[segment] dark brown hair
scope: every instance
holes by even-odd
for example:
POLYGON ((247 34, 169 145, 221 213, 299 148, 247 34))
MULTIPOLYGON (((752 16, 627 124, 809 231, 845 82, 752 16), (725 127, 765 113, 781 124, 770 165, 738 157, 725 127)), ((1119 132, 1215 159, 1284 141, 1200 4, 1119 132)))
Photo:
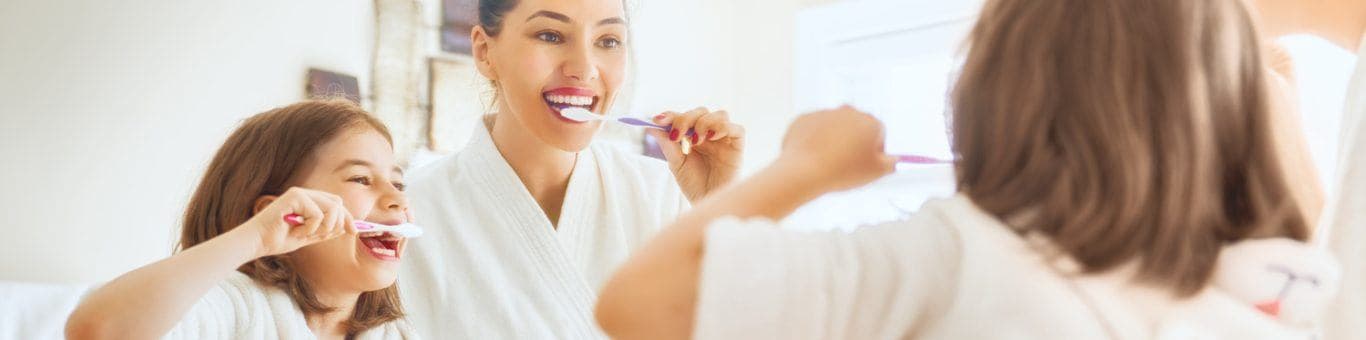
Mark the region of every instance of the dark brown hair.
MULTIPOLYGON (((185 216, 179 248, 184 250, 220 235, 244 223, 253 216, 256 200, 262 195, 281 195, 291 186, 300 168, 312 158, 318 148, 343 132, 356 127, 371 127, 392 143, 392 139, 385 125, 352 102, 341 100, 307 101, 268 111, 248 118, 227 140, 214 157, 204 177, 190 200, 185 216)), ((242 266, 239 271, 258 281, 283 289, 294 300, 305 314, 314 315, 334 311, 333 307, 324 305, 313 295, 309 284, 292 266, 287 254, 259 258, 242 266)), ((355 334, 402 317, 403 313, 396 284, 381 290, 362 293, 347 325, 349 334, 355 334)))
POLYGON ((979 207, 1025 232, 1040 232, 1091 274, 1136 261, 1137 280, 1167 288, 1178 296, 1191 296, 1206 287, 1223 244, 1255 237, 1287 237, 1304 241, 1308 232, 1274 155, 1268 87, 1257 36, 1247 10, 1236 0, 990 0, 974 28, 964 67, 952 94, 952 131, 959 191, 966 193, 979 207))

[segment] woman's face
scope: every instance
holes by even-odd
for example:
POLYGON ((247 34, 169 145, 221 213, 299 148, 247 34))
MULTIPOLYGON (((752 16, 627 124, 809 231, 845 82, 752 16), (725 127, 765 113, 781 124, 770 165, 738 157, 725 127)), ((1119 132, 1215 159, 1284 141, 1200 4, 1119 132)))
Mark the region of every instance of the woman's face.
POLYGON ((474 52, 481 72, 495 82, 504 115, 510 114, 525 129, 547 144, 566 151, 578 151, 587 147, 601 122, 577 122, 560 117, 558 110, 570 107, 580 107, 599 114, 606 113, 625 76, 627 31, 622 0, 523 0, 506 14, 498 37, 489 37, 481 26, 474 29, 474 52))
MULTIPOLYGON (((301 176, 297 183, 301 187, 328 192, 340 196, 354 219, 396 226, 406 221, 408 203, 403 192, 402 172, 396 163, 391 145, 381 134, 367 126, 354 128, 343 132, 319 148, 311 160, 303 166, 301 176)), ((383 289, 395 283, 400 259, 406 244, 406 239, 387 234, 374 236, 363 233, 359 235, 347 235, 301 248, 289 255, 298 270, 313 286, 325 285, 329 288, 363 292, 383 289)))

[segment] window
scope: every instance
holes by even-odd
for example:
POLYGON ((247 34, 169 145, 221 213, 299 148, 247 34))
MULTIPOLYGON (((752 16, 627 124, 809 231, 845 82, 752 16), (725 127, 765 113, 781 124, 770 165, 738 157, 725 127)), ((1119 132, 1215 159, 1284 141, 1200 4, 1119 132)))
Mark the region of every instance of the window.
MULTIPOLYGON (((970 29, 980 5, 979 1, 953 1, 896 0, 844 2, 808 9, 798 14, 796 33, 795 107, 801 112, 847 104, 878 116, 887 126, 887 148, 889 153, 922 155, 942 159, 951 159, 946 121, 947 95, 964 37, 970 29)), ((951 196, 955 189, 950 165, 902 165, 897 173, 869 187, 820 199, 795 213, 793 219, 802 221, 802 227, 822 229, 892 220, 914 211, 929 198, 951 196)))

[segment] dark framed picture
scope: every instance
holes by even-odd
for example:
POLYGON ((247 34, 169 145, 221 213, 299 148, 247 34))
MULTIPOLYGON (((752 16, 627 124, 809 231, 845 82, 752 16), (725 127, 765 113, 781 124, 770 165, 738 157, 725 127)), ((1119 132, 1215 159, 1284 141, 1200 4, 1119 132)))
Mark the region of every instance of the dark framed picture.
POLYGON ((442 0, 442 22, 439 36, 441 49, 446 52, 470 55, 472 46, 470 34, 473 27, 478 24, 477 12, 478 0, 442 0))
POLYGON ((317 69, 309 69, 305 88, 307 99, 345 98, 360 105, 361 96, 358 81, 356 77, 332 71, 317 69))

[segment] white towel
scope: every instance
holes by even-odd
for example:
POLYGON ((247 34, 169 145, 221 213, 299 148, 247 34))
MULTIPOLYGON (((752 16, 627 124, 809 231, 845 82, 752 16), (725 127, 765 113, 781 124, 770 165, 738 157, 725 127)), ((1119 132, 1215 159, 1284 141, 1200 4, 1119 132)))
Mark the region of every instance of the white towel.
MULTIPOLYGON (((288 295, 281 289, 260 284, 243 274, 234 272, 228 279, 211 289, 163 339, 316 339, 307 324, 303 313, 288 295)), ((371 340, 418 339, 404 320, 397 320, 358 334, 357 339, 371 340)))
POLYGON ((1316 235, 1320 242, 1326 243, 1343 265, 1343 289, 1328 315, 1326 332, 1326 339, 1334 340, 1361 339, 1366 335, 1366 37, 1363 37, 1356 70, 1347 95, 1347 102, 1342 120, 1343 127, 1339 147, 1339 164, 1337 174, 1335 197, 1329 201, 1324 223, 1316 235))
POLYGON ((399 283, 404 302, 419 333, 428 338, 477 339, 579 339, 604 337, 593 320, 592 309, 600 286, 633 251, 689 205, 664 162, 596 143, 580 153, 568 185, 559 223, 555 228, 500 153, 484 125, 476 128, 470 144, 458 154, 412 173, 408 192, 419 223, 425 226, 426 235, 411 241, 405 251, 399 283))
MULTIPOLYGON (((1189 299, 1175 300, 1163 289, 1132 284, 1129 268, 1098 275, 1078 275, 1076 263, 1065 256, 1050 260, 1042 250, 1049 245, 1044 238, 1022 238, 961 195, 949 199, 933 200, 907 220, 862 228, 850 233, 785 231, 766 221, 718 220, 707 232, 694 335, 699 339, 1158 339, 1311 339, 1317 330, 1282 321, 1259 310, 1246 301, 1219 289, 1209 289, 1189 299)), ((1274 285, 1265 296, 1248 296, 1256 299, 1275 297, 1282 285, 1274 285)), ((1283 241, 1272 245, 1284 248, 1283 241)), ((1308 315, 1297 310, 1295 316, 1308 315)))

